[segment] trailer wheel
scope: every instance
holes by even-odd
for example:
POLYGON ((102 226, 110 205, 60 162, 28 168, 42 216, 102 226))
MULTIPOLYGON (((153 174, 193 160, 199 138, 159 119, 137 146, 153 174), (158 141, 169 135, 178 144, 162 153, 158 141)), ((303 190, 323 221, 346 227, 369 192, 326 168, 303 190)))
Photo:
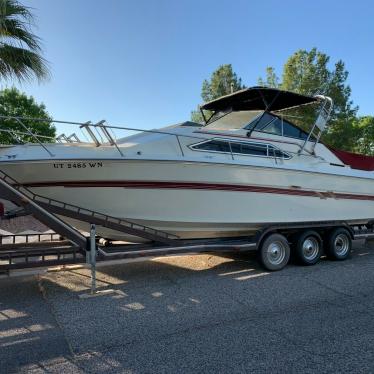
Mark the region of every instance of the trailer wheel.
POLYGON ((293 250, 297 261, 303 265, 315 265, 319 261, 322 254, 322 241, 320 235, 315 231, 310 230, 299 233, 295 238, 294 246, 293 250))
POLYGON ((348 230, 344 228, 337 228, 330 231, 327 235, 326 239, 325 248, 326 254, 329 259, 336 260, 344 260, 349 257, 352 246, 352 241, 351 236, 348 230))
POLYGON ((290 247, 286 237, 280 234, 272 234, 263 241, 259 250, 259 259, 264 268, 271 271, 277 271, 283 269, 287 264, 289 260, 290 256, 290 247))

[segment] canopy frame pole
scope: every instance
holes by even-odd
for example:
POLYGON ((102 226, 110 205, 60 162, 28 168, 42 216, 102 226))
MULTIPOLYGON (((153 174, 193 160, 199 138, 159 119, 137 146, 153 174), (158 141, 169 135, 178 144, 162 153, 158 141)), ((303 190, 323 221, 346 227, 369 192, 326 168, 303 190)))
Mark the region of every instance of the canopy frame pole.
POLYGON ((208 121, 207 120, 204 112, 202 108, 201 107, 200 105, 199 108, 199 109, 202 115, 205 125, 207 125, 208 121))
MULTIPOLYGON (((203 109, 200 108, 200 110, 203 116, 205 122, 205 126, 208 125, 210 120, 212 119, 216 112, 213 111, 209 118, 207 120, 205 115, 205 113, 204 115, 203 109)), ((221 116, 220 118, 222 118, 221 116)))
POLYGON ((273 99, 270 103, 267 102, 262 92, 260 90, 258 91, 265 106, 266 107, 261 116, 257 118, 256 122, 252 128, 247 132, 247 136, 249 139, 256 128, 258 124, 262 119, 265 114, 266 113, 270 110, 268 109, 271 108, 279 96, 280 95, 280 91, 277 92, 273 99))

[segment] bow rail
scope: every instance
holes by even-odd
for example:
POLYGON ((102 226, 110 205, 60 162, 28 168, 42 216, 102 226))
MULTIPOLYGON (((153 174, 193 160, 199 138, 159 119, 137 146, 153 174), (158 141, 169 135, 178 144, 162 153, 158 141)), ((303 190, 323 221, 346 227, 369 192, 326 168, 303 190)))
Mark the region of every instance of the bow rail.
MULTIPOLYGON (((15 144, 5 144, 0 146, 8 146, 16 144, 30 144, 30 142, 22 141, 22 137, 27 137, 34 140, 31 144, 37 144, 43 148, 52 159, 54 156, 50 146, 57 143, 62 144, 75 144, 90 145, 95 147, 106 146, 115 147, 121 157, 126 157, 120 144, 117 139, 123 139, 131 135, 142 133, 160 134, 174 137, 181 156, 185 158, 185 150, 187 150, 190 144, 182 144, 181 139, 207 140, 206 136, 180 134, 173 132, 163 130, 143 129, 108 124, 104 119, 94 124, 90 121, 84 122, 77 122, 26 117, 0 115, 0 133, 9 134, 15 144), (75 126, 82 135, 80 136, 75 132, 69 135, 62 133, 56 137, 52 137, 36 134, 29 129, 26 124, 27 121, 45 122, 51 124, 62 124, 75 126), (24 131, 12 130, 8 128, 1 128, 1 121, 12 120, 18 122, 24 131), (83 135, 86 141, 81 140, 83 135)), ((222 141, 228 142, 230 151, 229 154, 231 159, 235 161, 235 154, 232 150, 232 145, 239 140, 231 139, 229 133, 222 141)), ((266 157, 274 158, 276 162, 278 157, 275 152, 268 151, 266 157)), ((305 148, 300 146, 299 154, 305 148)), ((308 152, 304 155, 312 156, 308 152)), ((207 131, 206 135, 211 135, 207 131)))

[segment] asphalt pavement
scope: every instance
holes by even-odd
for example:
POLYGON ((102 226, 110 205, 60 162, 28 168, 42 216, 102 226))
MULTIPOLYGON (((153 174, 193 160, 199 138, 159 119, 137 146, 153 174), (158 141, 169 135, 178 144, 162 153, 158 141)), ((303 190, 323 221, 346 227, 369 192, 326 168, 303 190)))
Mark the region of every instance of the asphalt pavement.
POLYGON ((268 273, 257 264, 253 255, 201 255, 161 258, 149 261, 101 267, 97 272, 97 286, 100 291, 112 289, 112 293, 90 298, 78 297, 89 292, 90 274, 88 269, 73 269, 33 276, 0 280, 0 373, 26 372, 31 373, 342 373, 374 373, 374 245, 369 247, 357 242, 351 258, 344 262, 332 262, 325 259, 315 266, 303 267, 292 264, 280 272, 268 273))

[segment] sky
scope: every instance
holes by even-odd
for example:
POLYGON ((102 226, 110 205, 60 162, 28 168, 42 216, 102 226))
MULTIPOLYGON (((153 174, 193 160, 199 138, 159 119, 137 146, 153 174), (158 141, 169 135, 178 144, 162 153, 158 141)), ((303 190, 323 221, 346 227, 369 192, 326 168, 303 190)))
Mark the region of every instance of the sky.
POLYGON ((373 99, 374 76, 373 71, 374 3, 370 1, 300 0, 230 0, 104 0, 20 0, 23 4, 32 7, 37 18, 35 32, 43 41, 43 52, 50 65, 52 79, 41 84, 34 82, 15 86, 46 105, 53 118, 61 120, 96 122, 105 118, 110 124, 144 128, 155 128, 188 120, 191 112, 201 101, 201 84, 219 65, 231 63, 234 70, 247 86, 255 85, 267 66, 274 66, 279 75, 287 58, 297 50, 316 48, 330 56, 332 64, 341 58, 346 64, 354 103, 360 107, 359 114, 374 114, 373 99))

